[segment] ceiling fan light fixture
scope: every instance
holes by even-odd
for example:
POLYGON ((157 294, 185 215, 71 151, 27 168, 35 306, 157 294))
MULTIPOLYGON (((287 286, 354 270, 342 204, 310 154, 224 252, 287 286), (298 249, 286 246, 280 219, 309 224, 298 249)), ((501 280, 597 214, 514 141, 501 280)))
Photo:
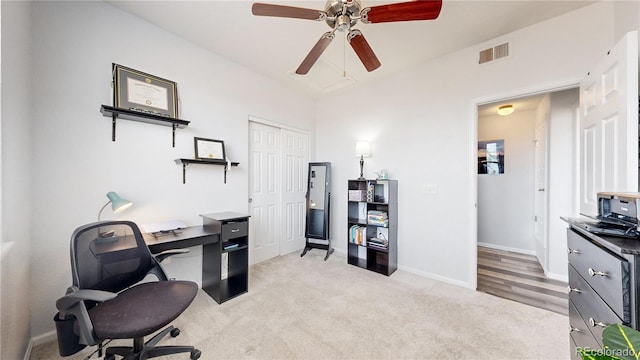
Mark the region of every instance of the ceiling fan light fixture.
POLYGON ((513 105, 508 104, 510 105, 503 105, 499 107, 497 113, 502 116, 506 116, 512 114, 514 111, 515 110, 513 106, 513 105))
POLYGON ((342 15, 337 18, 336 26, 336 30, 341 31, 339 32, 344 32, 349 30, 351 25, 351 18, 346 15, 342 15))

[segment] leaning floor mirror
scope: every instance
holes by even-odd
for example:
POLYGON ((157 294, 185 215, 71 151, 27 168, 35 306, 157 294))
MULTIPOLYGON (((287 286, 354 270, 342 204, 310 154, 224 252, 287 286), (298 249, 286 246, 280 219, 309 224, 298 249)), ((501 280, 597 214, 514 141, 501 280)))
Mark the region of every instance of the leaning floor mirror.
POLYGON ((331 167, 331 162, 315 162, 309 163, 306 199, 306 222, 305 233, 306 241, 304 250, 300 256, 304 256, 310 249, 319 249, 326 250, 325 262, 333 251, 330 239, 330 223, 331 167))

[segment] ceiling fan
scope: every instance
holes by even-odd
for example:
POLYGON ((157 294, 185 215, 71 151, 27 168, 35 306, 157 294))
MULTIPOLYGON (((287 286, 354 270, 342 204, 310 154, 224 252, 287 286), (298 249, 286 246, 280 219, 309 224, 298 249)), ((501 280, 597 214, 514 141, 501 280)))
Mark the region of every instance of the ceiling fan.
POLYGON ((336 31, 345 32, 347 40, 369 73, 378 68, 381 64, 360 30, 353 28, 359 20, 363 23, 377 23, 422 20, 432 20, 438 18, 442 4, 442 0, 421 0, 368 7, 362 8, 360 0, 327 0, 324 11, 290 6, 261 3, 254 3, 252 7, 252 15, 292 18, 320 21, 325 21, 333 30, 324 33, 297 69, 296 73, 302 75, 307 74, 311 68, 334 38, 336 31))

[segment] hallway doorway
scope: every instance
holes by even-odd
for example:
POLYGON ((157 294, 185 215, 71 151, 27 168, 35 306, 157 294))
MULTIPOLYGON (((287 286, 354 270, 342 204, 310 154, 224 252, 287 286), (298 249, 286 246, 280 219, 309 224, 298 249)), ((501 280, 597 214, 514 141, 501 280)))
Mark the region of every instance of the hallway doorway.
POLYGON ((506 273, 509 281, 521 281, 529 287, 532 274, 515 270, 510 266, 516 266, 519 260, 527 270, 536 263, 541 275, 548 280, 566 281, 566 276, 552 270, 566 267, 566 260, 556 254, 549 256, 549 244, 550 240, 564 242, 564 226, 560 219, 560 215, 574 212, 575 156, 578 92, 577 88, 569 88, 478 105, 478 167, 484 159, 481 145, 500 141, 503 172, 496 174, 484 174, 479 170, 477 177, 477 262, 477 290, 489 285, 499 283, 501 292, 511 291, 521 296, 521 289, 502 283, 506 280, 494 275, 506 273), (508 268, 500 268, 503 262, 487 265, 501 251, 507 258, 508 268), (497 114, 498 107, 509 104, 516 110, 510 116, 501 116, 497 114))

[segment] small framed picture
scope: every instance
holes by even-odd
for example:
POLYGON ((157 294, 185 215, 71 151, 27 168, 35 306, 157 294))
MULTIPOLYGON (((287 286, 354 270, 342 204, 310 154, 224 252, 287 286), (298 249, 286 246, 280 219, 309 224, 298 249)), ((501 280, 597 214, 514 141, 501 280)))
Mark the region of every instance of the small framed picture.
POLYGON ((122 66, 114 63, 112 65, 114 92, 114 107, 126 109, 165 117, 178 118, 177 83, 139 71, 122 66))
POLYGON ((195 153, 195 158, 202 160, 226 160, 224 144, 223 140, 218 140, 196 137, 194 137, 195 153))

